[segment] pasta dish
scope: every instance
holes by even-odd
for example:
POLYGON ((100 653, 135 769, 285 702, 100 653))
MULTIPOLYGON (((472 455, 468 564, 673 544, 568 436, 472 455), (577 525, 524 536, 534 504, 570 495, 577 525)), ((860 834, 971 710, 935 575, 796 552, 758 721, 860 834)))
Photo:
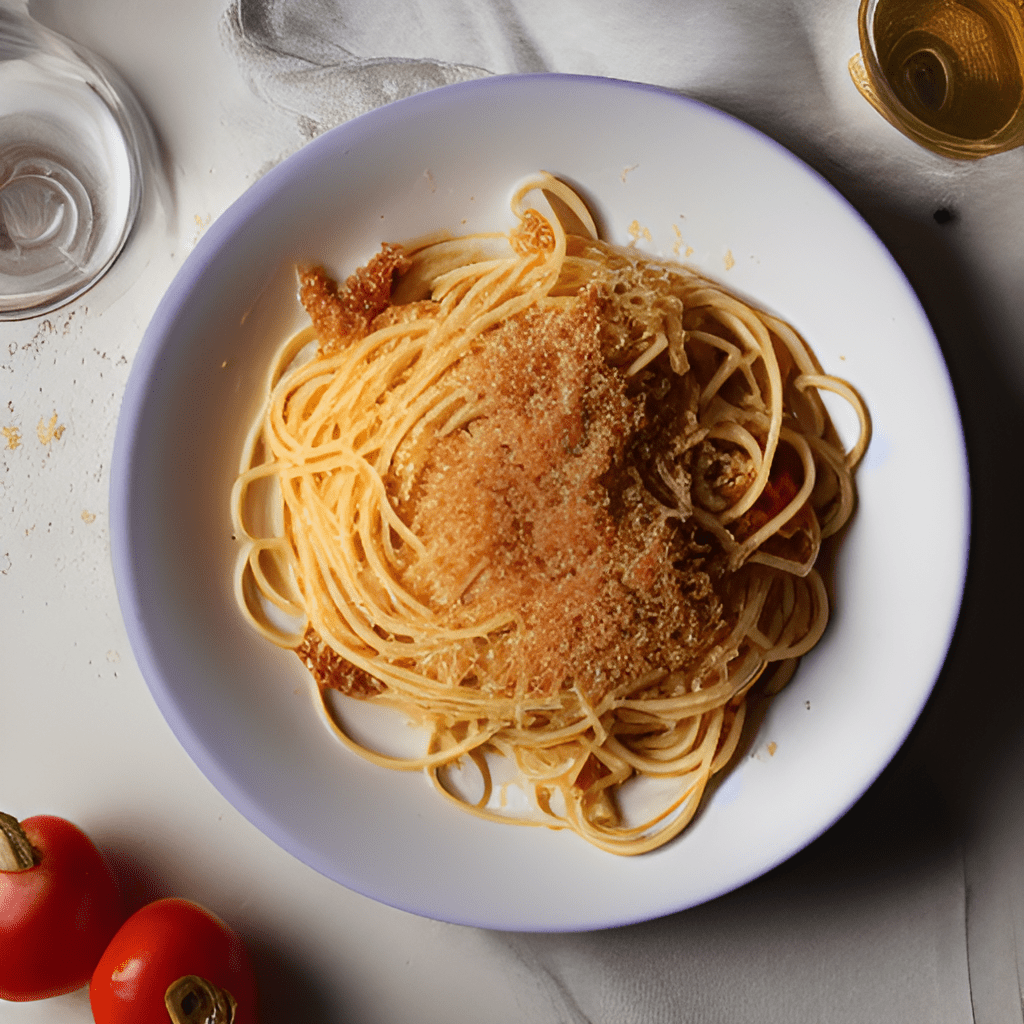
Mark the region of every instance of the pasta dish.
POLYGON ((299 268, 299 296, 311 325, 283 342, 269 368, 264 401, 248 435, 231 501, 240 554, 234 592, 243 615, 270 642, 294 651, 311 674, 328 720, 343 742, 379 766, 425 772, 441 794, 486 818, 569 828, 605 851, 635 855, 665 844, 692 821, 710 780, 738 755, 751 702, 779 691, 826 629, 829 598, 816 564, 822 542, 849 521, 855 502, 853 472, 870 439, 869 415, 854 388, 826 372, 795 329, 684 266, 601 240, 586 206, 566 184, 543 173, 514 192, 512 231, 388 244, 346 280, 338 283, 321 267, 299 268), (416 758, 385 754, 356 741, 326 701, 331 690, 398 710, 427 731, 426 746, 416 758), (845 398, 861 423, 858 440, 845 448, 828 414, 822 391, 845 398), (658 779, 662 803, 636 820, 623 810, 630 785, 658 779), (512 769, 534 812, 525 816, 504 808, 495 766, 512 769), (471 796, 455 777, 467 769, 479 782, 471 796))

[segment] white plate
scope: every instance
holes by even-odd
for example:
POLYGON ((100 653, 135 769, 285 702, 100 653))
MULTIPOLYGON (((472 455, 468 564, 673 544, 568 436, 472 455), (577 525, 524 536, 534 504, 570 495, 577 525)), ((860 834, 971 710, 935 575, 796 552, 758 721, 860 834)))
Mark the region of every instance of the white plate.
POLYGON ((926 701, 944 659, 959 607, 969 542, 966 458, 954 397, 933 333, 909 285, 875 234, 829 185, 776 143, 719 111, 661 90, 617 81, 551 75, 493 78, 440 89, 384 107, 320 137, 264 177, 213 224, 181 270, 155 314, 132 368, 116 438, 111 497, 113 559, 120 600, 139 666, 162 712, 190 755, 230 802, 286 850, 343 885, 398 908, 452 922, 516 930, 577 930, 635 922, 698 904, 756 878, 813 840, 857 800, 899 748, 926 701), (600 853, 569 832, 491 824, 461 812, 436 795, 422 776, 375 768, 341 748, 314 711, 308 677, 293 655, 272 648, 239 619, 230 589, 234 556, 227 497, 271 349, 301 318, 294 296, 293 263, 320 259, 342 275, 366 260, 383 240, 404 240, 442 227, 456 232, 507 227, 512 186, 539 168, 565 178, 589 201, 606 236, 670 256, 674 254, 789 319, 810 341, 827 369, 859 387, 874 419, 875 437, 858 476, 860 507, 836 560, 834 609, 826 637, 771 707, 754 747, 679 840, 637 859, 600 853))

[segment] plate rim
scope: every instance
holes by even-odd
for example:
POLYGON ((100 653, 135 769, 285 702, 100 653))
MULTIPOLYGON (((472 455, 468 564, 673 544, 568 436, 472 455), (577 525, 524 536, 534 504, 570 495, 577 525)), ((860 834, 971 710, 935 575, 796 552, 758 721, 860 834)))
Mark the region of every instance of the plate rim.
POLYGON ((274 167, 236 198, 208 229, 173 278, 151 318, 132 362, 117 421, 109 487, 111 556, 119 604, 141 674, 160 711, 186 752, 229 803, 266 835, 298 859, 345 886, 391 906, 434 919, 500 930, 581 931, 636 923, 673 913, 714 899, 761 876, 798 853, 843 817, 881 774, 902 747, 931 696, 952 643, 963 598, 971 545, 970 473, 962 420, 949 372, 934 330, 915 290, 890 251, 856 207, 825 177, 774 139, 735 116, 705 102, 656 85, 594 76, 543 73, 523 75, 499 75, 448 85, 394 101, 325 132, 274 167), (469 91, 517 89, 529 83, 589 89, 626 89, 667 98, 693 108, 768 145, 815 180, 855 216, 889 261, 889 273, 898 276, 933 344, 938 366, 943 371, 952 416, 959 433, 960 514, 957 597, 935 647, 933 681, 921 694, 914 714, 905 722, 899 741, 882 761, 867 771, 855 794, 820 826, 782 855, 697 900, 667 901, 657 913, 592 915, 584 921, 514 922, 475 919, 471 914, 440 914, 427 908, 428 899, 419 908, 388 900, 387 894, 357 886, 323 863, 321 857, 291 836, 282 839, 277 823, 226 771, 215 754, 202 744, 182 708, 163 684, 158 656, 143 620, 129 542, 132 469, 139 426, 145 412, 146 383, 157 370, 164 336, 182 313, 193 287, 222 247, 229 245, 252 215, 297 173, 297 168, 351 138, 354 145, 363 133, 377 131, 381 123, 469 91))

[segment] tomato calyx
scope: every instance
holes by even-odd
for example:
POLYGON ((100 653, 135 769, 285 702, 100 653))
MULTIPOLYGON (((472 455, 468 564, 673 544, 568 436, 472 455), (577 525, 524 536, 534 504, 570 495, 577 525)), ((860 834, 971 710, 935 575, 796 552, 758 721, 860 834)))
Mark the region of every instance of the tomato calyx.
POLYGON ((0 871, 13 872, 28 870, 37 863, 35 850, 17 818, 4 812, 0 812, 0 871))
POLYGON ((198 975, 186 975, 171 983, 165 992, 164 1001, 172 1024, 233 1024, 238 1004, 228 990, 222 989, 198 975))

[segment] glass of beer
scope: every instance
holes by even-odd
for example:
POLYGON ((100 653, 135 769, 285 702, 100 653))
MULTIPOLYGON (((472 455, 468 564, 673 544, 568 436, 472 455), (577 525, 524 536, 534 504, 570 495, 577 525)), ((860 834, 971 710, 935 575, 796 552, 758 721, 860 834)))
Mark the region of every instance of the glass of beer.
POLYGON ((942 155, 962 159, 978 158, 1024 145, 1024 0, 862 0, 859 12, 861 51, 850 60, 850 75, 866 99, 897 128, 918 143, 942 155))

